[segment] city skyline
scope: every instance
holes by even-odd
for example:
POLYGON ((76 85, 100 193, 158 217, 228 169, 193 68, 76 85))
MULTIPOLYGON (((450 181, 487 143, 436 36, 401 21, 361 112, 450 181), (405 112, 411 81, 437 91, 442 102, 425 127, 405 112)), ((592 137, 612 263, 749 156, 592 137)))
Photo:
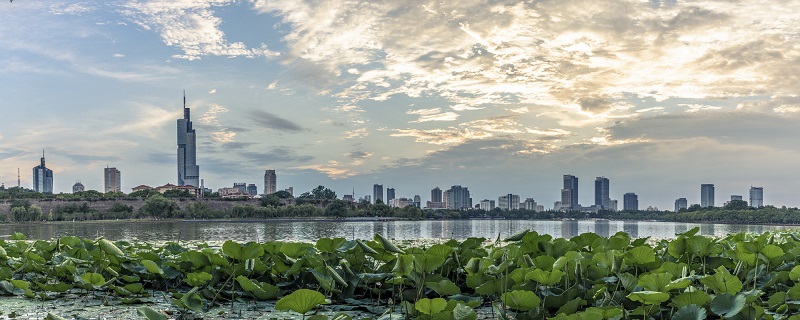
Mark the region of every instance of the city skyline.
POLYGON ((340 194, 372 195, 369 187, 377 182, 395 188, 398 196, 423 195, 434 186, 467 185, 477 201, 512 193, 548 206, 561 199, 560 178, 567 172, 585 181, 577 201, 586 206, 595 202, 588 182, 601 175, 612 179, 610 198, 622 202, 623 192, 636 192, 641 207, 673 208, 675 199, 685 197, 690 204, 701 203, 697 185, 714 182, 718 206, 731 195, 748 196, 749 185, 767 189, 765 204, 800 207, 800 180, 793 175, 800 156, 794 137, 800 136, 800 99, 796 90, 800 2, 752 2, 731 4, 712 1, 568 1, 527 3, 516 1, 472 2, 383 1, 232 1, 41 1, 31 0, 0 4, 0 96, 4 122, 0 129, 0 183, 15 186, 19 167, 23 186, 33 186, 31 171, 42 147, 48 150, 48 168, 54 171, 54 192, 68 192, 77 180, 89 189, 102 190, 102 170, 109 162, 127 174, 121 188, 129 192, 133 186, 176 184, 175 120, 182 118, 181 91, 186 89, 196 131, 197 161, 206 185, 216 189, 240 181, 259 183, 265 168, 279 170, 278 191, 292 186, 298 194, 323 184, 340 194))

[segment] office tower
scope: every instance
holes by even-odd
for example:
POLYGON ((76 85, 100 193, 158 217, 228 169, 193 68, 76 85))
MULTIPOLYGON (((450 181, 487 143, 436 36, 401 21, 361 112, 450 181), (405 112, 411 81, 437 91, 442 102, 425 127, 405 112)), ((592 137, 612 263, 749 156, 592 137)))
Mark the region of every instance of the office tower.
POLYGON ((580 208, 578 202, 578 178, 572 175, 563 175, 563 185, 561 203, 562 208, 569 210, 579 210, 580 208))
POLYGON ((44 193, 53 193, 53 171, 45 166, 45 162, 44 149, 42 156, 40 160, 40 165, 33 168, 33 190, 37 192, 44 193))
POLYGON ((395 199, 395 189, 393 188, 387 188, 386 191, 386 199, 387 203, 395 199))
POLYGON ((450 209, 460 210, 463 209, 468 209, 472 207, 472 202, 470 196, 469 191, 467 187, 463 187, 459 185, 453 185, 447 192, 448 199, 447 200, 447 208, 450 209))
POLYGON ((607 210, 610 209, 609 185, 609 179, 604 177, 597 177, 595 181, 595 206, 601 209, 607 210))
POLYGON ((679 198, 675 200, 675 212, 679 212, 682 209, 687 209, 688 207, 688 202, 686 198, 679 198))
POLYGON ((373 189, 373 203, 377 203, 379 199, 382 203, 384 199, 383 185, 378 184, 374 184, 373 189))
POLYGON ((121 192, 121 175, 120 171, 113 167, 104 168, 104 193, 115 192, 121 192))
POLYGON ((247 184, 245 183, 234 183, 233 186, 233 188, 237 189, 240 195, 244 195, 247 194, 247 184))
POLYGON ((257 186, 254 184, 248 184, 247 189, 247 194, 252 195, 254 196, 258 194, 257 190, 257 186))
POLYGON ((482 200, 479 205, 479 208, 486 211, 490 211, 494 209, 495 207, 495 201, 493 200, 484 199, 486 200, 482 200))
POLYGON ((743 199, 744 198, 740 195, 731 195, 731 201, 737 200, 742 201, 743 199))
POLYGON ((416 195, 413 197, 414 201, 414 205, 419 208, 421 207, 421 197, 418 195, 416 195))
POLYGON ((610 208, 608 208, 612 211, 617 211, 618 209, 618 200, 610 200, 610 208))
POLYGON ((533 211, 537 211, 538 204, 537 206, 537 204, 533 198, 526 198, 524 202, 523 201, 523 205, 522 209, 533 211))
POLYGON ((750 200, 750 206, 754 208, 759 208, 764 206, 763 199, 763 187, 753 187, 751 186, 749 194, 750 200))
POLYGON ((72 193, 76 193, 85 191, 85 188, 83 184, 79 181, 75 183, 72 188, 72 193))
POLYGON ((638 196, 634 193, 625 193, 623 197, 623 206, 625 211, 638 211, 638 196))
POLYGON ((701 207, 705 208, 708 207, 712 207, 715 205, 714 196, 714 184, 701 184, 701 207))
POLYGON ((443 202, 442 190, 438 187, 435 187, 435 188, 431 190, 431 202, 435 202, 438 203, 443 202))
POLYGON ((277 186, 276 179, 277 179, 275 170, 265 170, 264 181, 264 194, 267 195, 275 193, 277 190, 277 186))
POLYGON ((178 169, 178 186, 190 186, 197 187, 200 185, 199 176, 199 167, 196 162, 196 135, 195 131, 192 127, 192 123, 190 119, 190 109, 186 107, 186 98, 184 93, 183 107, 184 119, 177 119, 178 169))
POLYGON ((497 203, 499 208, 505 211, 514 210, 519 210, 520 199, 519 195, 507 194, 499 197, 497 203))

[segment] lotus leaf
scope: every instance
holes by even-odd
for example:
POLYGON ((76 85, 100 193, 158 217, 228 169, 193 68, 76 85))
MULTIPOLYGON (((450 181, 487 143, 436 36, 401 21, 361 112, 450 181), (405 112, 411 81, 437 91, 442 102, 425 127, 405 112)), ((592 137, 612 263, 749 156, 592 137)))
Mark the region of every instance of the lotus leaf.
POLYGON ((551 286, 559 282, 565 274, 565 273, 559 270, 546 271, 539 269, 534 269, 534 270, 526 274, 525 279, 528 280, 532 280, 542 285, 551 286))
POLYGON ((514 234, 503 240, 504 241, 509 242, 513 242, 522 240, 525 235, 529 232, 530 232, 530 229, 525 229, 514 234))
POLYGON ((712 300, 711 305, 711 311, 717 315, 724 316, 722 317, 728 318, 732 317, 738 314, 745 307, 746 301, 745 297, 741 295, 733 295, 727 292, 718 295, 712 300))
POLYGON ((452 312, 453 318, 455 320, 477 320, 477 315, 475 310, 470 307, 460 303, 455 306, 452 312))
POLYGON ((307 289, 298 289, 292 293, 278 300, 275 306, 275 310, 291 310, 301 314, 305 314, 321 304, 326 304, 330 303, 320 292, 307 289))
POLYGON ((402 254, 405 253, 405 252, 397 247, 393 244, 381 234, 376 233, 374 237, 374 240, 380 243, 384 250, 388 251, 389 252, 402 254))
POLYGON ((163 274, 164 272, 154 261, 150 260, 142 260, 141 263, 149 273, 156 274, 163 274))
POLYGON ((693 291, 691 292, 685 292, 678 295, 673 298, 670 303, 673 307, 680 308, 693 304, 698 305, 703 307, 708 306, 711 302, 711 297, 706 293, 702 291, 693 291))
POLYGON ((446 300, 439 298, 430 299, 428 298, 423 298, 418 301, 414 304, 414 308, 418 311, 426 315, 432 315, 444 311, 447 306, 446 300))
POLYGON ((642 265, 651 263, 655 262, 655 254, 652 248, 644 246, 636 247, 625 253, 626 260, 636 265, 642 265))
POLYGON ((193 287, 203 286, 212 279, 212 275, 208 273, 204 272, 200 272, 196 273, 190 273, 186 274, 186 278, 184 280, 187 284, 193 287))
POLYGON ((117 256, 122 256, 124 255, 122 251, 113 243, 110 241, 106 239, 101 239, 97 241, 99 245, 106 254, 117 256))
POLYGON ((434 291, 441 296, 447 296, 454 295, 462 293, 461 292, 460 288, 454 284, 450 279, 444 279, 438 282, 426 282, 426 286, 434 291))
POLYGON ((81 276, 81 279, 86 283, 91 285, 95 287, 99 287, 103 285, 106 281, 104 277, 97 273, 87 272, 81 276))
POLYGON ((230 240, 227 240, 223 245, 222 250, 224 254, 238 261, 244 261, 252 258, 256 258, 261 256, 265 253, 263 247, 259 244, 254 242, 250 242, 244 245, 238 243, 230 240))
POLYGON ((659 304, 669 300, 670 296, 668 293, 659 292, 655 291, 639 291, 631 293, 626 297, 634 301, 644 304, 650 305, 655 304, 659 304))
POLYGON ((721 266, 715 270, 718 271, 712 276, 707 276, 700 280, 702 284, 711 289, 717 294, 727 293, 734 294, 742 290, 743 285, 739 278, 730 274, 726 268, 721 266))
POLYGON ((541 300, 534 292, 525 290, 513 290, 515 291, 507 292, 501 295, 501 301, 514 310, 519 311, 529 311, 536 308, 541 304, 541 300))
POLYGON ((198 287, 195 287, 180 298, 181 303, 187 308, 194 311, 201 311, 203 307, 203 300, 201 296, 197 292, 198 287))
POLYGON ((702 308, 695 304, 690 304, 679 309, 674 313, 672 320, 702 320, 706 319, 706 309, 702 308))

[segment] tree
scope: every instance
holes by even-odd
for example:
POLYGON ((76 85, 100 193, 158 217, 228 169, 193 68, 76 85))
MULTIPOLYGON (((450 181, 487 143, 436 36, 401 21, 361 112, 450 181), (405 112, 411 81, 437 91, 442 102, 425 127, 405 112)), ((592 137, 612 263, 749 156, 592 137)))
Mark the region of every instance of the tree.
POLYGON ((348 204, 341 200, 335 199, 325 208, 325 216, 338 217, 343 217, 347 216, 348 210, 348 204))
POLYGON ((727 203, 724 207, 724 209, 731 210, 747 210, 751 207, 749 207, 747 202, 743 200, 731 200, 731 201, 727 203))
POLYGON ((189 217, 194 218, 202 218, 211 217, 213 213, 211 206, 204 202, 197 201, 189 204, 186 208, 187 213, 189 217))
POLYGON ((142 214, 150 216, 154 218, 170 218, 174 216, 176 212, 180 210, 179 206, 175 202, 160 195, 148 197, 140 209, 140 211, 142 214))
POLYGON ((172 189, 170 190, 166 190, 163 195, 164 197, 171 198, 187 198, 192 197, 188 190, 184 190, 172 189))
POLYGON ((127 196, 137 198, 146 198, 157 195, 161 194, 157 191, 153 189, 143 189, 131 193, 127 196))
POLYGON ((133 206, 129 206, 119 202, 115 202, 107 211, 111 213, 132 213, 134 209, 133 206))
POLYGON ((271 195, 264 196, 261 200, 261 205, 265 207, 269 206, 274 207, 280 206, 281 205, 280 198, 274 194, 269 194, 271 195))
POLYGON ((280 199, 289 199, 293 198, 292 194, 287 191, 283 190, 279 191, 278 191, 270 195, 274 196, 280 199))

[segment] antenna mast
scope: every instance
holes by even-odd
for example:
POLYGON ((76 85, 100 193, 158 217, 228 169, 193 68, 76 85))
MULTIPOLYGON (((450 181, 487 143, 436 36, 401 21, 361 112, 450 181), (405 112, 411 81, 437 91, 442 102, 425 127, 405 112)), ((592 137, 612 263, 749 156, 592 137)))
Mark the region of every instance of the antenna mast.
POLYGON ((20 173, 19 166, 18 169, 18 179, 17 183, 18 182, 17 186, 18 188, 21 187, 20 173))

